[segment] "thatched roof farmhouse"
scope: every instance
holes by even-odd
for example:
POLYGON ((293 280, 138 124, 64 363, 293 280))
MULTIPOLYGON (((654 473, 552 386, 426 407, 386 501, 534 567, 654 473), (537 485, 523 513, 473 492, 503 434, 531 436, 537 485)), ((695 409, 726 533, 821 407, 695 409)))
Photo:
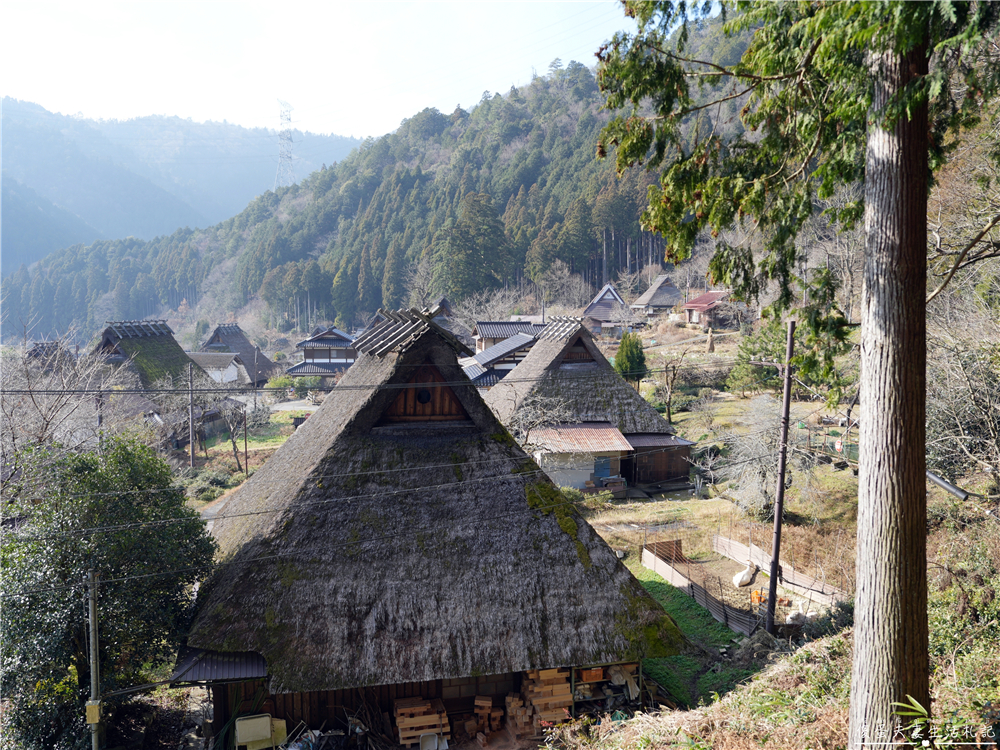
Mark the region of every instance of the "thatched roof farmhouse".
POLYGON ((280 371, 279 367, 263 354, 260 348, 252 343, 238 324, 232 323, 218 325, 201 348, 201 352, 230 353, 237 353, 250 381, 257 386, 263 386, 269 378, 280 371))
MULTIPOLYGON (((91 354, 101 356, 109 365, 125 367, 139 382, 142 388, 148 389, 157 381, 168 376, 176 380, 187 378, 188 368, 193 362, 173 337, 173 332, 164 320, 127 320, 108 322, 91 354)), ((202 368, 195 363, 194 369, 195 375, 204 375, 202 368)))
POLYGON ((538 412, 558 403, 560 413, 537 434, 536 458, 557 484, 583 488, 598 480, 622 477, 629 483, 652 483, 688 477, 691 442, 676 437, 674 429, 637 391, 619 376, 597 346, 587 329, 578 318, 555 318, 538 337, 538 341, 512 371, 485 394, 485 400, 505 425, 515 430, 527 419, 544 422, 537 413, 526 417, 526 412, 538 412))
MULTIPOLYGON (((459 367, 456 358, 472 353, 425 313, 395 312, 354 341, 359 356, 321 407, 230 500, 214 524, 221 564, 202 588, 188 644, 207 664, 228 663, 232 681, 267 675, 267 711, 317 725, 362 698, 385 702, 403 694, 469 700, 488 676, 500 694, 513 689, 521 670, 631 661, 676 647, 681 637, 674 623, 503 428, 459 367)), ((217 720, 231 712, 228 701, 246 693, 219 683, 215 695, 217 720)), ((213 679, 194 668, 180 682, 213 679)))

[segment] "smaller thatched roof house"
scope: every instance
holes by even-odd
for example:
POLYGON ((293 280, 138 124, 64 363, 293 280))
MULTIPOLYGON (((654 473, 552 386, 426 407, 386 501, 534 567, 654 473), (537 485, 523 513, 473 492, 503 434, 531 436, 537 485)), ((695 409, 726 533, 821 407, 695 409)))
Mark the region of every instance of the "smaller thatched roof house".
POLYGON ((123 321, 109 321, 91 353, 103 358, 109 365, 126 367, 135 376, 142 388, 149 389, 154 383, 168 376, 175 380, 187 378, 189 365, 194 364, 195 375, 205 375, 204 371, 187 355, 173 337, 173 332, 164 320, 127 320, 123 321))
POLYGON ((237 353, 251 383, 259 387, 264 385, 269 378, 280 371, 279 367, 263 354, 260 348, 252 343, 238 324, 219 324, 201 348, 201 352, 230 353, 237 353))
POLYGON ((232 497, 214 523, 220 564, 198 594, 198 610, 189 639, 180 680, 214 683, 216 718, 224 721, 244 693, 223 683, 267 676, 264 710, 293 721, 333 722, 362 698, 386 711, 391 698, 409 695, 471 703, 486 676, 498 696, 514 690, 521 670, 632 661, 679 645, 677 627, 504 429, 463 374, 456 357, 472 353, 424 313, 395 312, 355 341, 359 356, 324 403, 232 497))
POLYGON ((669 281, 669 275, 663 274, 656 277, 645 292, 629 306, 637 312, 651 317, 668 313, 679 303, 683 300, 683 293, 669 281))
POLYGON ((688 477, 691 442, 675 437, 673 428, 638 392, 615 372, 579 318, 554 318, 520 364, 485 395, 485 401, 511 431, 523 431, 525 424, 541 423, 544 430, 529 440, 537 447, 536 458, 557 484, 581 488, 598 480, 622 477, 632 483, 652 483, 688 477), (642 447, 630 445, 629 436, 643 436, 642 447), (552 422, 545 425, 544 409, 552 411, 552 422), (640 462, 644 471, 636 472, 640 462))
POLYGON ((615 323, 620 317, 619 311, 626 306, 624 301, 610 281, 596 295, 582 313, 583 317, 592 318, 603 323, 615 323))

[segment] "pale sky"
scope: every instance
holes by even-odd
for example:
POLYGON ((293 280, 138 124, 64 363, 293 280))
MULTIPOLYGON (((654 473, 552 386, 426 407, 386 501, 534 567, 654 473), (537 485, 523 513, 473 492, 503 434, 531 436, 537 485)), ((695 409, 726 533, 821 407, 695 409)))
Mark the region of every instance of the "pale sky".
POLYGON ((594 51, 617 31, 635 28, 614 0, 505 2, 468 0, 464 2, 260 2, 217 0, 151 0, 143 2, 4 0, 0 5, 4 41, 0 45, 0 94, 39 104, 51 111, 100 119, 122 119, 155 114, 273 128, 279 127, 278 98, 293 105, 293 126, 301 130, 360 137, 383 135, 426 106, 450 113, 458 103, 466 110, 477 104, 485 90, 497 93, 530 82, 533 70, 544 75, 554 58, 594 65, 594 51))

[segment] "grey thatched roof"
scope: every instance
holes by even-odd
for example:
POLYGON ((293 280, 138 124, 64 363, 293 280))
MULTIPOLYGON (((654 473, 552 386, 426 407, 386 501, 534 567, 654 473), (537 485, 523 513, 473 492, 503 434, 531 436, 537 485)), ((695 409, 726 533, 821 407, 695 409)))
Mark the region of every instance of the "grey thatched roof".
POLYGON ((584 317, 589 317, 606 322, 611 321, 617 308, 625 306, 625 302, 617 291, 612 283, 607 283, 597 294, 583 312, 584 317))
POLYGON ((638 392, 618 375, 596 345, 590 333, 578 319, 559 319, 553 321, 521 362, 483 397, 504 424, 510 424, 516 411, 522 407, 530 395, 559 399, 569 406, 575 419, 580 422, 608 422, 625 435, 632 433, 674 433, 673 428, 638 392))
POLYGON ((682 301, 683 296, 679 289, 670 282, 668 275, 664 274, 656 277, 646 291, 630 305, 634 308, 639 309, 647 307, 653 307, 670 308, 682 301))
POLYGON ((265 656, 273 692, 294 692, 410 682, 639 658, 680 644, 677 627, 501 426, 457 366, 455 339, 418 313, 394 313, 363 342, 359 358, 320 408, 232 498, 214 525, 222 564, 202 588, 188 645, 217 652, 255 652, 265 656), (456 408, 444 421, 388 421, 400 405, 433 390, 432 405, 443 399, 456 408), (385 349, 393 336, 402 343, 385 349))
POLYGON ((219 324, 201 348, 202 352, 231 352, 239 354, 248 374, 255 383, 262 383, 272 376, 280 372, 281 368, 264 355, 262 351, 248 339, 245 333, 237 323, 219 324))

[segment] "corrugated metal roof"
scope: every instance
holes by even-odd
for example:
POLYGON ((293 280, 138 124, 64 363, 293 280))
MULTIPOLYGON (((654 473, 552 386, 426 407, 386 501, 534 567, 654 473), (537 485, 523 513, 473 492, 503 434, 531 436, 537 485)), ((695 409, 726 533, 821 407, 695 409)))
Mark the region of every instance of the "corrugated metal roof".
POLYGON ((473 357, 479 365, 488 366, 517 351, 529 349, 535 342, 535 337, 528 333, 521 332, 478 353, 473 357))
POLYGON ((186 647, 182 647, 179 652, 176 666, 170 680, 174 683, 239 681, 267 677, 267 672, 265 658, 256 652, 218 652, 186 647))
POLYGON ((714 291, 707 292, 692 299, 685 303, 684 308, 701 311, 710 309, 718 304, 721 300, 729 295, 729 291, 714 291))
POLYGON ((625 438, 633 448, 646 447, 678 447, 694 445, 695 443, 673 435, 665 434, 633 434, 625 435, 625 438))
POLYGON ((566 453, 581 452, 585 453, 619 451, 630 452, 632 447, 619 430, 607 422, 583 422, 585 423, 556 425, 535 430, 532 436, 534 442, 551 452, 558 453, 566 453))

